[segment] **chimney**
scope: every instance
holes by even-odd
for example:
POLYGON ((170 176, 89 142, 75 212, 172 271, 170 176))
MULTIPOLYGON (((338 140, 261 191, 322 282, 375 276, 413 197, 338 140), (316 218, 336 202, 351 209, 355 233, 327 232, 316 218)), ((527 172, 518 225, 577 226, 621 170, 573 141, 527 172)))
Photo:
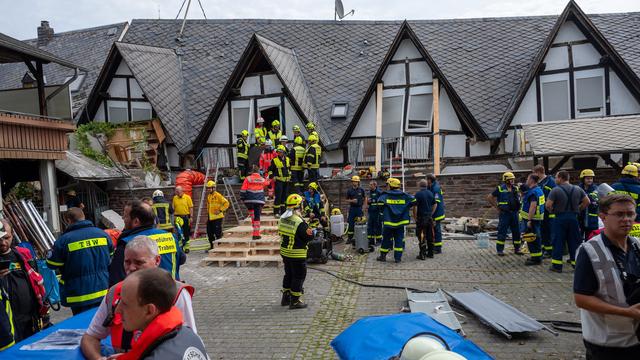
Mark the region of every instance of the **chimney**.
POLYGON ((41 24, 42 25, 37 28, 37 46, 40 47, 45 46, 52 40, 54 33, 54 29, 49 26, 49 22, 44 20, 42 22, 41 20, 41 24))

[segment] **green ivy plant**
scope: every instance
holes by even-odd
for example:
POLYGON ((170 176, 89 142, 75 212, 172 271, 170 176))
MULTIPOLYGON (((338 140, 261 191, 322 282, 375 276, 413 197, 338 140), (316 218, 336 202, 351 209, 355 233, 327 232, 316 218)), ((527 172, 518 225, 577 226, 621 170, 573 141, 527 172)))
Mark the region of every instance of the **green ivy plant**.
POLYGON ((75 134, 78 148, 82 154, 96 161, 105 166, 112 167, 113 163, 110 158, 101 151, 97 151, 90 146, 88 135, 95 136, 99 134, 104 134, 108 138, 114 133, 114 127, 112 124, 104 122, 89 122, 89 123, 78 126, 75 134))

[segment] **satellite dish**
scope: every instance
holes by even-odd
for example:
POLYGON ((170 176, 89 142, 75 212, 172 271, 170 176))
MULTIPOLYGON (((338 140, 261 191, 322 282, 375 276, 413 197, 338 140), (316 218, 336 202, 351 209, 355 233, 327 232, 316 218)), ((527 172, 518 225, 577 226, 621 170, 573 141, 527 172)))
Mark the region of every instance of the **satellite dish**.
POLYGON ((344 8, 343 4, 341 0, 335 0, 335 9, 334 20, 337 20, 336 17, 341 20, 347 16, 352 15, 356 12, 352 9, 351 11, 345 14, 344 12, 344 8))

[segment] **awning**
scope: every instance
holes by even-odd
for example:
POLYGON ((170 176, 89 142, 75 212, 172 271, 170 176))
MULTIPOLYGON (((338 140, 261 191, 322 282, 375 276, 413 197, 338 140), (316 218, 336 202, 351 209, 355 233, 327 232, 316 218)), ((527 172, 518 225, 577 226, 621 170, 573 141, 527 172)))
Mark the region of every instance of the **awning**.
POLYGON ((561 156, 586 154, 590 155, 635 152, 640 151, 640 143, 638 139, 640 135, 640 115, 627 116, 544 122, 522 125, 525 137, 534 156, 561 156))
POLYGON ((79 153, 70 151, 66 151, 66 159, 62 160, 56 160, 55 163, 56 168, 73 178, 78 180, 91 181, 103 181, 123 179, 130 177, 122 171, 115 167, 107 167, 79 153))

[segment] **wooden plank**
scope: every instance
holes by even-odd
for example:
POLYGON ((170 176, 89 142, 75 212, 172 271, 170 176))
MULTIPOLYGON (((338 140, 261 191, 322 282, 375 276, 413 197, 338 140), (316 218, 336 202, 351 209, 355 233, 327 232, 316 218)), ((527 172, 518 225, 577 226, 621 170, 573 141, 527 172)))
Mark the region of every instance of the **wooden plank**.
POLYGON ((433 147, 434 169, 434 174, 439 176, 440 172, 440 160, 441 152, 440 145, 439 114, 439 79, 434 77, 433 82, 432 90, 433 98, 433 147))

